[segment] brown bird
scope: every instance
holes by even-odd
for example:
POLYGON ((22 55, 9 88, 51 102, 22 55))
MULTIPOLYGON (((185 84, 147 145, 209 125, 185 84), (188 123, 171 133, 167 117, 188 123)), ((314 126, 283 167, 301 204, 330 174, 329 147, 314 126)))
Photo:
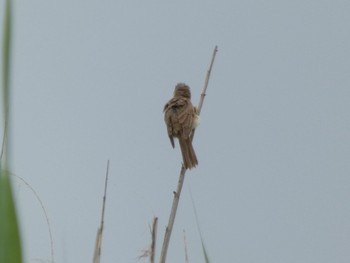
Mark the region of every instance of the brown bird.
POLYGON ((195 167, 198 163, 196 155, 192 145, 191 136, 193 129, 197 127, 199 118, 196 109, 191 102, 191 94, 189 86, 183 83, 178 83, 175 88, 174 92, 173 97, 170 101, 168 101, 164 107, 164 118, 167 128, 168 135, 170 139, 171 144, 174 149, 175 146, 174 141, 174 137, 178 138, 182 154, 184 168, 189 169, 195 167))

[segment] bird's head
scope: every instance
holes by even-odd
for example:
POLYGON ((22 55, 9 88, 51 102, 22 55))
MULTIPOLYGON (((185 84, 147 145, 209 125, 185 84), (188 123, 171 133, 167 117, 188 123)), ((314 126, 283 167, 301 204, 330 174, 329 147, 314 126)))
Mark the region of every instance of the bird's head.
POLYGON ((189 86, 184 83, 178 83, 175 88, 174 93, 174 97, 184 97, 190 99, 191 99, 191 94, 189 86))

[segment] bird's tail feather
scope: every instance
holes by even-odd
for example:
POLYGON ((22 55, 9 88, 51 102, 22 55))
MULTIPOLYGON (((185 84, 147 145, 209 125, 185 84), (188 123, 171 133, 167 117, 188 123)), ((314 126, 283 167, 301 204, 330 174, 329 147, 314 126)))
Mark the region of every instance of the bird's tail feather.
POLYGON ((179 138, 179 142, 182 154, 184 168, 189 169, 190 169, 198 165, 198 161, 194 150, 190 138, 187 139, 179 138))

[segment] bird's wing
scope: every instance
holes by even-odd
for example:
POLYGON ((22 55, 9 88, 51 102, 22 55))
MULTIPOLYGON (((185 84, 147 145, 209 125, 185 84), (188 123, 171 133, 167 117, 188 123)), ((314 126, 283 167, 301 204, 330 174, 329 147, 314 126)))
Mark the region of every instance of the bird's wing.
POLYGON ((175 101, 174 103, 173 99, 166 103, 163 110, 164 114, 164 120, 166 124, 168 136, 170 140, 171 144, 174 149, 175 146, 174 139, 174 135, 173 118, 174 118, 173 114, 173 110, 170 110, 173 108, 175 101))
POLYGON ((177 137, 180 136, 185 139, 188 139, 192 131, 193 124, 194 118, 195 110, 190 100, 186 98, 179 97, 175 97, 170 100, 164 107, 164 117, 167 127, 168 135, 170 139, 172 145, 174 148, 174 141, 173 136, 177 137))
POLYGON ((195 111, 191 101, 190 101, 186 99, 186 103, 181 107, 181 111, 179 111, 178 116, 178 120, 182 129, 182 136, 184 139, 188 139, 192 131, 193 124, 195 111))

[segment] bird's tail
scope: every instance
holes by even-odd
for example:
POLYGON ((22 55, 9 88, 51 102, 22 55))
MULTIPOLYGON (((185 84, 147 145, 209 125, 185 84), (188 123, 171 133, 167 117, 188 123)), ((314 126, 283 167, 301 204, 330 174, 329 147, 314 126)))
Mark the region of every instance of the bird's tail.
POLYGON ((190 138, 186 139, 182 138, 179 138, 179 142, 182 154, 184 168, 189 169, 190 169, 198 165, 198 161, 194 150, 192 144, 192 143, 190 138))

